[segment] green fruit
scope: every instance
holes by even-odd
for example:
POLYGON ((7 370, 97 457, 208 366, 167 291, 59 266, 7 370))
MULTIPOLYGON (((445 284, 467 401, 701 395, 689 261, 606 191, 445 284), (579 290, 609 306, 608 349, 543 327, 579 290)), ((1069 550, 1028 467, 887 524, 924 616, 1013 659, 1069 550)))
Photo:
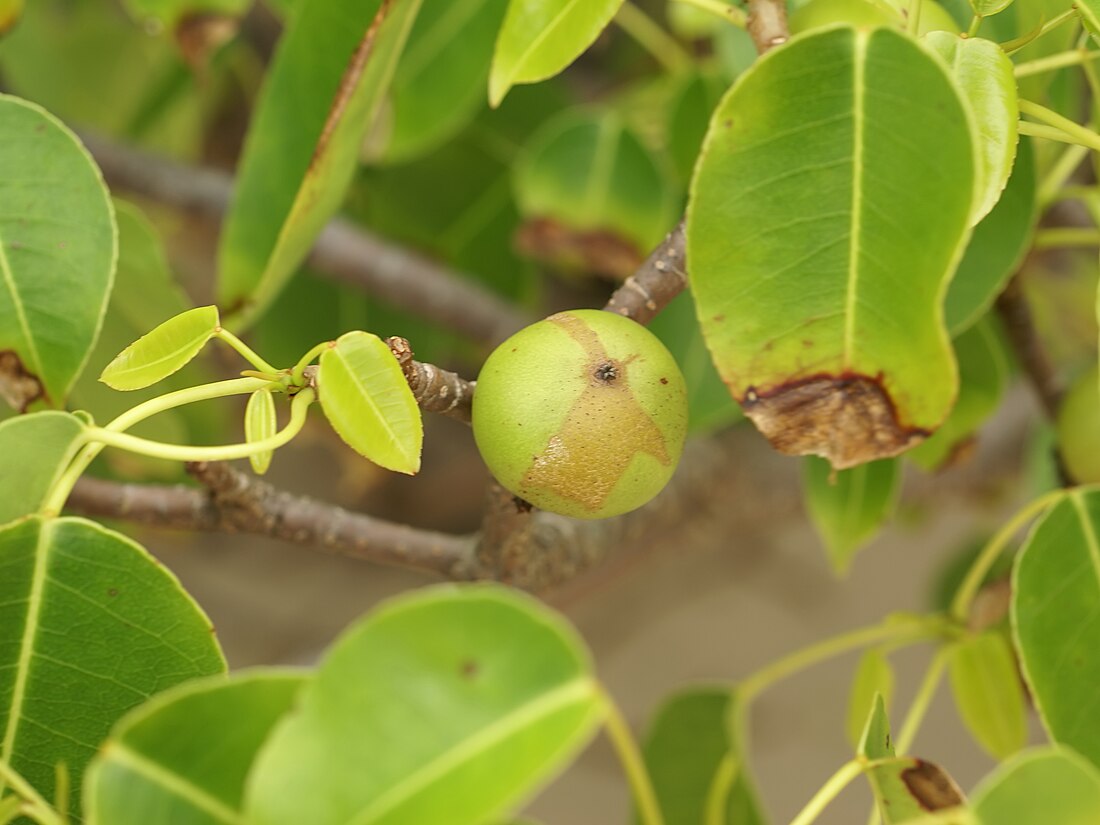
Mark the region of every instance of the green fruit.
POLYGON ((489 469, 504 488, 540 508, 578 518, 595 519, 626 513, 650 501, 668 483, 682 452, 687 422, 686 388, 682 374, 670 353, 654 335, 632 320, 596 309, 561 312, 522 330, 500 345, 488 358, 479 375, 473 402, 473 427, 476 443, 489 469))
POLYGON ((1100 482, 1100 371, 1095 367, 1079 378, 1065 395, 1058 413, 1056 424, 1059 447, 1065 469, 1073 480, 1083 484, 1100 482))

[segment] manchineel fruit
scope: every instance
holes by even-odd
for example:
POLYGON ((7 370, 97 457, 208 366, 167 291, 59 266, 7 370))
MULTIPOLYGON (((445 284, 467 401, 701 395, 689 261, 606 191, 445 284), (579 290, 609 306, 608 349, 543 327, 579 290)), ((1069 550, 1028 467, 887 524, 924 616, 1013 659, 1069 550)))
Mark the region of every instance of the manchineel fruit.
POLYGON ((671 477, 683 450, 688 417, 685 381, 673 357, 656 336, 629 318, 598 310, 575 310, 558 313, 523 329, 501 344, 487 359, 477 379, 472 408, 473 431, 480 453, 497 481, 511 493, 540 508, 576 518, 595 519, 622 514, 643 505, 659 493, 671 477))

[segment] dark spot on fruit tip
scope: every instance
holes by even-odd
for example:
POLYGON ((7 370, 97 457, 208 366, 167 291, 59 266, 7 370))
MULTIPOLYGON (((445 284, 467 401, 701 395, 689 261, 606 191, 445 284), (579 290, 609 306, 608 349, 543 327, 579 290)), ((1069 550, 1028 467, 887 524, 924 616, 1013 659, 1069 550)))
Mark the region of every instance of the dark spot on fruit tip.
POLYGON ((112 598, 117 596, 119 592, 117 588, 111 588, 107 589, 107 595, 112 598))
POLYGON ((476 660, 468 659, 461 663, 459 671, 463 679, 472 680, 479 673, 479 666, 476 660))
POLYGON ((608 384, 617 379, 619 374, 618 369, 615 364, 609 361, 606 361, 599 364, 595 369, 593 373, 594 377, 599 381, 603 383, 608 384))
POLYGON ((665 377, 661 377, 659 380, 662 385, 667 385, 669 380, 665 377))

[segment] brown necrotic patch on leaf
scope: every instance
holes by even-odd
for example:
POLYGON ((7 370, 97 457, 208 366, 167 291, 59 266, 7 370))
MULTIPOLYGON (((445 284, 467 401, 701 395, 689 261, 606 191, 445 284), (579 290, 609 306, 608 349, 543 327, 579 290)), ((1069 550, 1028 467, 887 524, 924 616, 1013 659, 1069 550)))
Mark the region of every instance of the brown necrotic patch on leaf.
POLYGON ((915 801, 927 812, 949 809, 965 804, 965 798, 953 779, 938 765, 917 759, 913 767, 902 771, 901 778, 915 801))
POLYGON ((43 386, 36 376, 26 371, 20 357, 11 350, 0 351, 0 396, 12 407, 24 413, 33 402, 46 397, 43 386))
POLYGON ((829 460, 835 469, 845 469, 871 461, 895 456, 916 445, 931 433, 927 430, 903 425, 898 418, 896 407, 878 379, 856 374, 837 377, 828 375, 814 376, 764 391, 749 388, 740 402, 746 414, 777 450, 788 455, 819 455, 829 460))

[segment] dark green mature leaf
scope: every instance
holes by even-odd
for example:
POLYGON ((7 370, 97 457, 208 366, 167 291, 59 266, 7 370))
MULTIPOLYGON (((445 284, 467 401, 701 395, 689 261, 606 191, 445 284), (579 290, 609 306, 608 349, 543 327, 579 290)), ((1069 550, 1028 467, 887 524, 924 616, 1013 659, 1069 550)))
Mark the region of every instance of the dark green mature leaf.
POLYGON ((1025 745, 1027 736, 1024 699, 1014 656, 1006 639, 999 631, 989 631, 962 640, 955 645, 951 654, 949 674, 956 705, 964 722, 977 742, 996 759, 1006 759, 1025 745))
POLYGON ((485 85, 488 79, 495 39, 502 23, 508 0, 451 0, 446 4, 418 16, 410 33, 407 46, 399 60, 391 87, 388 112, 372 142, 374 150, 384 162, 403 162, 434 148, 465 126, 485 103, 485 85))
POLYGON ((0 456, 4 457, 0 465, 0 525, 38 511, 57 480, 80 448, 85 427, 82 421, 74 415, 55 411, 45 411, 7 419, 0 424, 0 456))
POLYGON ((896 506, 901 481, 900 462, 894 458, 872 462, 846 470, 833 470, 827 461, 814 457, 806 457, 803 466, 804 491, 807 508, 818 533, 825 545, 832 566, 838 574, 846 572, 855 554, 876 535, 883 524, 891 517, 896 506))
POLYGON ((772 50, 739 79, 715 112, 693 183, 687 223, 688 250, 698 314, 720 374, 757 425, 781 452, 824 455, 839 469, 898 454, 943 422, 955 398, 956 371, 940 308, 942 291, 968 233, 973 196, 973 152, 965 107, 941 62, 902 34, 886 29, 833 28, 794 38, 784 48, 772 50))
POLYGON ((999 406, 1007 381, 1009 368, 992 320, 987 317, 962 333, 954 342, 959 371, 960 387, 958 399, 947 420, 931 437, 908 453, 909 457, 926 470, 934 470, 948 463, 955 454, 973 440, 974 433, 999 406))
POLYGON ((204 306, 185 311, 165 321, 125 348, 104 368, 100 376, 101 381, 116 390, 135 390, 150 386, 173 374, 190 362, 217 332, 220 326, 219 314, 216 306, 204 306))
POLYGON ((130 712, 115 727, 87 772, 85 808, 89 825, 223 825, 243 822, 243 800, 246 777, 258 751, 277 722, 292 709, 307 676, 301 672, 263 669, 190 682, 161 694, 130 712))
POLYGON ((9 205, 0 219, 0 274, 5 288, 0 289, 0 394, 11 406, 22 409, 38 399, 56 407, 62 404, 93 347, 104 314, 113 279, 117 253, 117 233, 112 206, 97 166, 72 132, 39 106, 5 95, 0 95, 0 204, 9 205))
POLYGON ((690 688, 669 697, 656 712, 643 745, 643 754, 666 825, 697 825, 704 822, 719 821, 728 825, 758 825, 765 822, 740 741, 730 741, 740 735, 733 730, 742 724, 736 698, 730 688, 690 688), (705 815, 711 804, 724 812, 720 820, 708 820, 705 815))
POLYGON ((514 167, 514 185, 520 212, 532 223, 544 228, 528 233, 525 245, 545 259, 561 258, 564 265, 624 277, 631 273, 674 224, 675 202, 665 171, 617 113, 570 112, 552 119, 529 140, 514 167), (589 234, 579 242, 580 256, 571 244, 558 244, 554 230, 563 228, 589 234))
POLYGON ((1100 765, 1100 703, 1096 703, 1096 687, 1100 682, 1100 549, 1100 491, 1089 489, 1072 490, 1038 522, 1017 558, 1013 577, 1012 626, 1023 671, 1043 721, 1053 741, 1070 746, 1095 763, 1100 765))
POLYGON ((853 748, 859 748, 867 718, 867 708, 874 707, 876 694, 882 697, 885 709, 889 707, 893 694, 895 679, 893 668, 884 652, 878 649, 873 648, 868 650, 861 656, 855 672, 849 695, 847 719, 845 730, 847 737, 853 748))
POLYGON ((592 675, 587 650, 571 628, 537 601, 497 586, 441 587, 426 589, 388 603, 351 630, 329 652, 311 683, 302 691, 299 709, 279 725, 260 753, 245 796, 249 822, 255 825, 345 825, 472 825, 501 817, 560 767, 589 738, 604 714, 604 700, 592 675))
POLYGON ((422 0, 339 0, 334 2, 306 3, 293 15, 278 49, 251 124, 237 178, 236 195, 222 235, 219 253, 219 299, 229 313, 249 320, 267 308, 303 260, 316 237, 342 201, 353 174, 363 139, 374 120, 422 0))
POLYGON ((0 530, 0 755, 49 799, 53 796, 55 764, 64 761, 73 783, 72 814, 79 815, 81 778, 86 765, 119 717, 152 695, 187 679, 223 672, 225 665, 208 619, 180 587, 178 581, 137 544, 88 520, 69 518, 45 520, 36 517, 16 522, 0 530))
POLYGON ((556 75, 580 55, 610 22, 622 4, 624 0, 511 0, 497 41, 489 81, 489 98, 492 106, 498 106, 511 87, 517 84, 537 82, 556 75))
POLYGON ((1067 748, 1047 747, 1024 752, 1000 766, 974 790, 972 806, 982 825, 1091 825, 1100 821, 1100 775, 1095 766, 1067 748))
POLYGON ((423 434, 423 427, 419 408, 399 364, 388 346, 375 335, 355 330, 343 335, 321 354, 318 376, 319 397, 323 411, 335 430, 346 443, 365 457, 385 468, 409 474, 419 471, 423 434))

